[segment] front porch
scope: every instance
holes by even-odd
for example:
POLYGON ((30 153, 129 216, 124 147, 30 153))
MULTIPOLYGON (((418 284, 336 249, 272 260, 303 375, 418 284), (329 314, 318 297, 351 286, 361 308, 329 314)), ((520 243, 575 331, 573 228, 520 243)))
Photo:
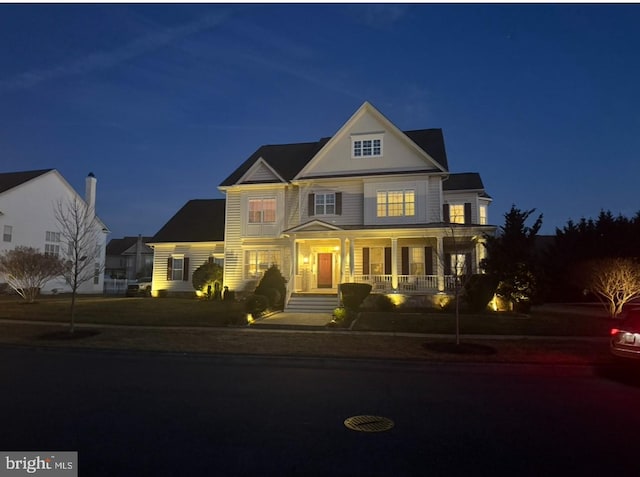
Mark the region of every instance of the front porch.
POLYGON ((476 236, 453 240, 442 236, 416 238, 411 236, 394 238, 357 238, 353 237, 294 239, 292 258, 292 271, 289 292, 302 294, 337 293, 339 283, 370 283, 373 293, 400 293, 410 295, 430 295, 455 289, 456 277, 469 273, 478 273, 480 260, 484 257, 484 248, 476 236))

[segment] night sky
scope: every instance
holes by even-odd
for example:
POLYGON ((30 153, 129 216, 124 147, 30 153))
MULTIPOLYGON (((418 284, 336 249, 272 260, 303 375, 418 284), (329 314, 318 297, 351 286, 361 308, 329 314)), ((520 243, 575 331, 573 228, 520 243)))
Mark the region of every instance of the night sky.
POLYGON ((545 214, 542 233, 552 234, 569 220, 597 216, 602 209, 632 217, 640 208, 640 5, 407 4, 247 5, 0 4, 0 172, 55 168, 83 195, 85 176, 92 171, 98 179, 97 211, 115 238, 130 235, 154 235, 188 199, 222 197, 216 186, 261 145, 314 141, 334 134, 366 100, 402 130, 443 128, 451 172, 479 172, 493 201, 489 211, 490 222, 499 226, 511 205, 545 214))

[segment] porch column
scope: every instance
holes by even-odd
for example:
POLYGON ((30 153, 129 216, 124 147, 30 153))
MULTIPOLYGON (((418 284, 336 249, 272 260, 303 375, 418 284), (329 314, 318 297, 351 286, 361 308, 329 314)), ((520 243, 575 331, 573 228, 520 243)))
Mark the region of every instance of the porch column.
POLYGON ((437 242, 436 247, 436 253, 437 259, 436 264, 436 268, 438 287, 438 292, 444 292, 445 290, 444 268, 444 264, 445 256, 443 248, 443 238, 439 235, 436 239, 437 242))
POLYGON ((341 243, 340 248, 340 261, 341 259, 340 268, 340 282, 338 283, 344 283, 345 281, 346 259, 345 261, 346 253, 346 241, 345 237, 341 237, 340 239, 341 243))
POLYGON ((355 242, 353 238, 349 238, 349 265, 350 281, 353 281, 353 277, 355 268, 354 269, 355 255, 355 242))
POLYGON ((294 238, 292 241, 292 249, 291 270, 288 289, 289 289, 289 297, 291 293, 298 291, 296 290, 296 286, 297 288, 296 272, 298 268, 297 262, 298 256, 298 245, 299 247, 298 241, 294 238))
POLYGON ((398 273, 397 254, 398 238, 391 238, 391 270, 392 276, 391 285, 394 290, 398 290, 398 273))
POLYGON ((476 269, 476 273, 481 273, 480 262, 485 258, 486 254, 486 249, 484 243, 485 243, 484 239, 477 239, 475 246, 476 264, 477 268, 476 269))

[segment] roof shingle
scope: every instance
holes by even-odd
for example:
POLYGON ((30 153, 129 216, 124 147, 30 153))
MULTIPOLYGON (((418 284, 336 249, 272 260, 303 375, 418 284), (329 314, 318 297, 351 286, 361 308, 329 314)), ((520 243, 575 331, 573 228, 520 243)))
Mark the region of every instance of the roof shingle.
POLYGON ((225 217, 225 199, 195 199, 189 201, 155 234, 149 243, 178 242, 213 242, 224 241, 225 217))

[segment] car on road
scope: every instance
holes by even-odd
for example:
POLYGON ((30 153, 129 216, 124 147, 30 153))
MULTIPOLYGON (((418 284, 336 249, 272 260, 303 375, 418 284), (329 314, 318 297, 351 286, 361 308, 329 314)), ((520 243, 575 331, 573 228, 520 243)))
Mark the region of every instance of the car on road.
POLYGON ((151 296, 152 284, 152 277, 145 277, 137 280, 133 283, 129 283, 127 287, 126 294, 127 297, 142 296, 151 296))
POLYGON ((612 353, 617 356, 625 358, 631 358, 640 359, 640 308, 633 308, 625 311, 622 318, 611 329, 611 335, 610 348, 612 353))

